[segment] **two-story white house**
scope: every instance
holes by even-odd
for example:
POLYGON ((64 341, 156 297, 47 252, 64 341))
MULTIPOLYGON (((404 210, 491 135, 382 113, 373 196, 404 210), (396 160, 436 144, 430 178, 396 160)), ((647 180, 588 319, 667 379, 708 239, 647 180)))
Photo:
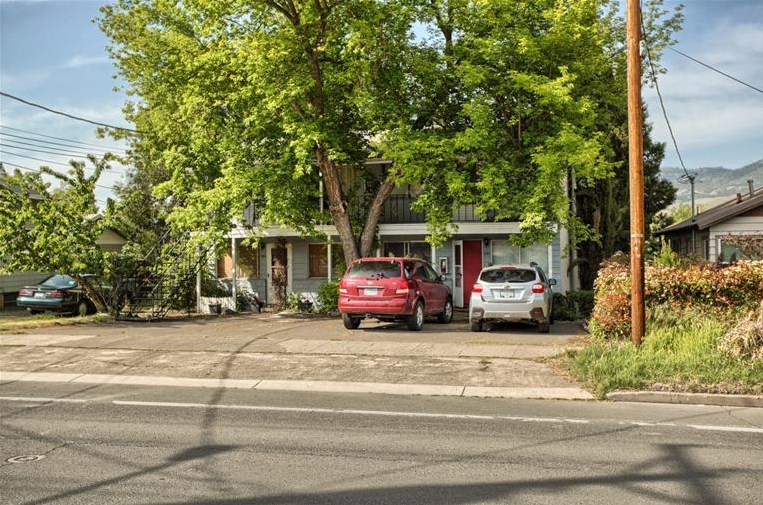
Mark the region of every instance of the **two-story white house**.
MULTIPOLYGON (((556 290, 562 292, 572 289, 573 284, 564 252, 568 242, 566 229, 560 229, 551 245, 539 243, 525 248, 510 245, 509 236, 519 233, 519 222, 482 221, 475 213, 473 205, 460 206, 452 215, 453 236, 440 247, 434 247, 426 241, 428 235, 425 215, 411 210, 410 205, 412 199, 409 187, 398 187, 387 201, 378 227, 376 256, 395 256, 416 255, 431 262, 452 288, 455 307, 467 306, 478 272, 485 266, 503 263, 537 263, 547 272, 548 276, 557 280, 556 290)), ((317 226, 330 239, 326 241, 303 238, 295 231, 280 227, 267 228, 257 247, 248 247, 241 244, 250 231, 240 222, 229 234, 230 244, 229 251, 210 265, 218 277, 229 282, 235 277, 237 288, 255 291, 264 302, 273 299, 273 279, 281 274, 286 276, 287 292, 303 293, 309 297, 317 292, 323 283, 340 278, 344 268, 344 258, 335 227, 329 224, 317 226)), ((383 160, 368 160, 371 164, 383 160)))

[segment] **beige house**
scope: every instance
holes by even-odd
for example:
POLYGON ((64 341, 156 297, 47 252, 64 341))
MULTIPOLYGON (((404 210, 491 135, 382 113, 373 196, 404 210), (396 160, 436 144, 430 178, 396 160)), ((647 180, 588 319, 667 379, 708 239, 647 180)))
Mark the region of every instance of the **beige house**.
POLYGON ((763 187, 756 191, 751 189, 748 194, 737 194, 735 198, 708 210, 697 214, 693 217, 667 227, 656 232, 657 236, 664 237, 674 251, 683 256, 694 256, 711 261, 730 261, 738 257, 739 251, 725 240, 730 235, 742 235, 763 238, 763 187))

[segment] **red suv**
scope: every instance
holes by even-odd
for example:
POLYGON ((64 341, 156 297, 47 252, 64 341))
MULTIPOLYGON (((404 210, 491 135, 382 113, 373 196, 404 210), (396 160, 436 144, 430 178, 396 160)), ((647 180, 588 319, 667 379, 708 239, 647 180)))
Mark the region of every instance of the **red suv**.
POLYGON ((347 329, 357 329, 364 318, 375 318, 381 321, 405 321, 408 329, 417 331, 422 329, 425 316, 437 316, 439 323, 449 323, 453 316, 453 302, 450 288, 444 284, 440 275, 425 260, 410 258, 381 257, 357 259, 351 263, 339 285, 338 309, 342 314, 344 324, 347 329))

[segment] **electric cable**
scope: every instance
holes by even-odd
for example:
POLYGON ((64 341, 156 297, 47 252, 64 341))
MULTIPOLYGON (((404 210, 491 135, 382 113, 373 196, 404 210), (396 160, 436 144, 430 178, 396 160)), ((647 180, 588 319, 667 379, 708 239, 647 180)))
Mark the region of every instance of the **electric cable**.
POLYGON ((54 114, 60 115, 72 119, 116 130, 124 131, 132 133, 139 133, 135 130, 130 128, 120 127, 103 123, 56 110, 50 108, 27 100, 23 99, 2 91, 0 91, 0 96, 4 96, 20 102, 32 107, 38 108, 54 114))
POLYGON ((726 73, 709 65, 678 50, 671 47, 667 48, 703 66, 728 78, 736 82, 752 89, 758 92, 763 93, 763 89, 756 87, 726 73))
POLYGON ((16 139, 24 140, 39 144, 64 147, 69 148, 74 148, 92 150, 104 152, 112 152, 117 151, 126 152, 126 149, 121 147, 110 147, 98 146, 91 144, 74 140, 48 136, 7 127, 0 124, 0 138, 4 136, 16 139), (63 142, 56 142, 49 140, 10 133, 2 131, 3 128, 28 133, 35 135, 61 140, 63 142))

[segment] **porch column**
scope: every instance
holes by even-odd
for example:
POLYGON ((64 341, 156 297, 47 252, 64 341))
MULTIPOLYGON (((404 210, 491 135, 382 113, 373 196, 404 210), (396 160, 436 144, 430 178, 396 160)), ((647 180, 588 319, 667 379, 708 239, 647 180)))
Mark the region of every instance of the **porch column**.
POLYGON ((238 255, 237 241, 235 236, 233 236, 231 245, 232 267, 232 292, 234 312, 236 310, 237 290, 238 268, 238 263, 237 259, 238 255))

